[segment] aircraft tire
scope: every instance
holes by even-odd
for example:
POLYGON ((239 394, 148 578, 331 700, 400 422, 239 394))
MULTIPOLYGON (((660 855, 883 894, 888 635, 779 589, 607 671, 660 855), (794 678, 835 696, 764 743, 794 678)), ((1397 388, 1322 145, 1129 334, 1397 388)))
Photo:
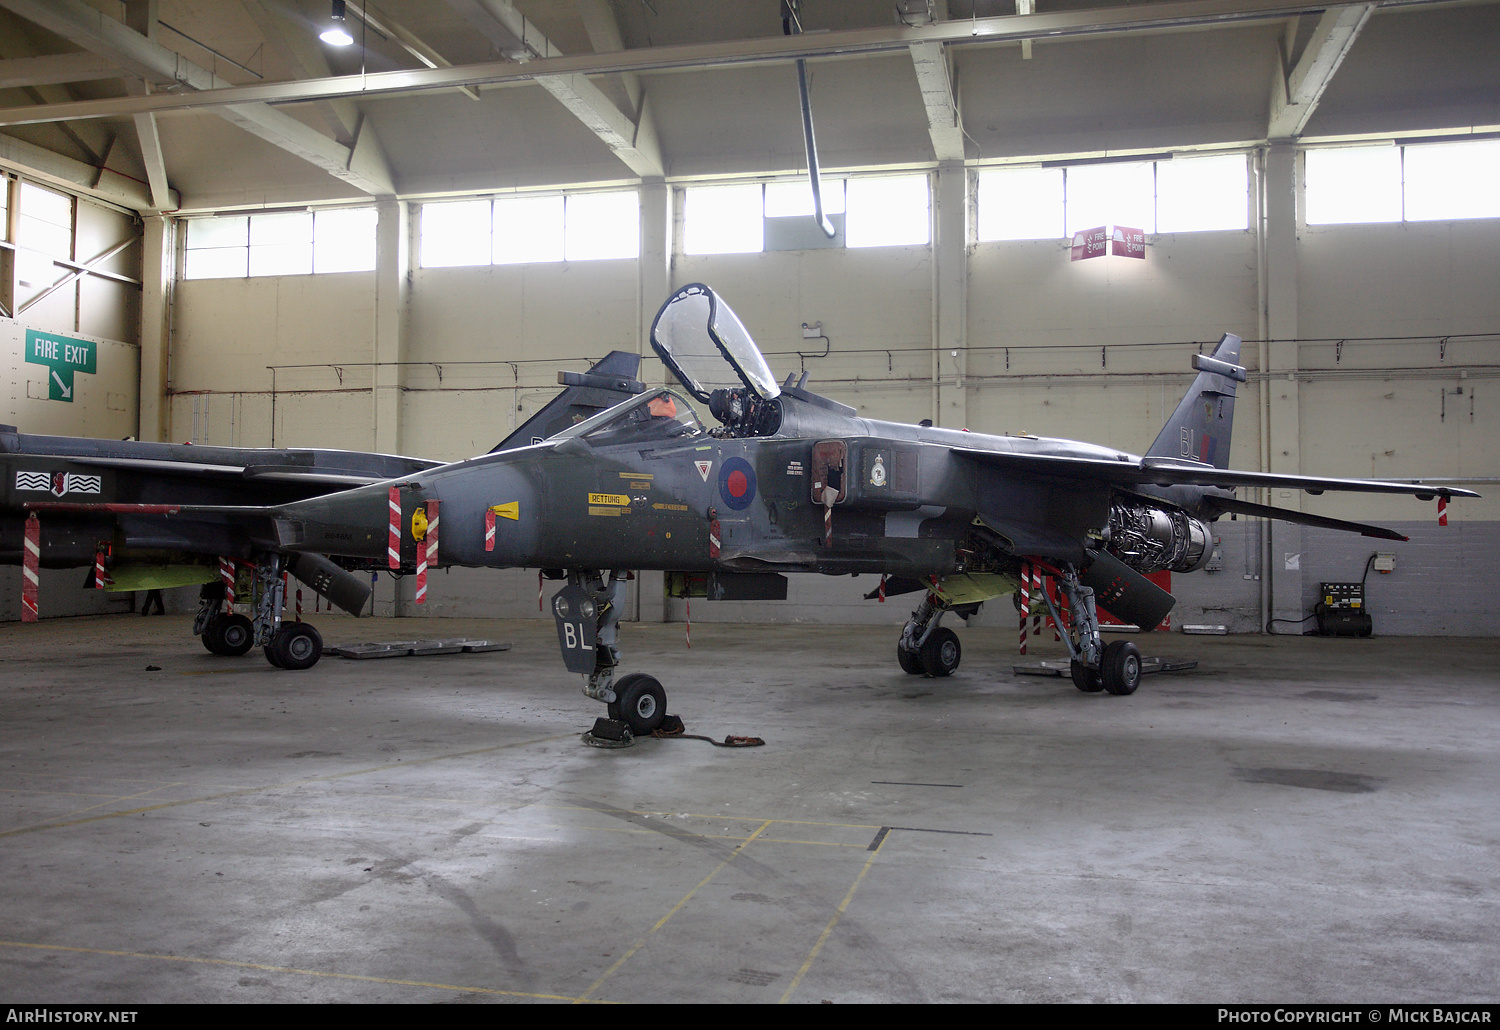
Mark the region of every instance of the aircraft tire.
POLYGON ((1132 641, 1117 640, 1106 646, 1101 663, 1101 671, 1104 689, 1111 694, 1121 696, 1133 694, 1138 687, 1141 675, 1141 660, 1139 650, 1132 641))
POLYGON ((905 648, 898 639, 897 650, 897 658, 899 666, 904 672, 914 675, 923 675, 926 671, 918 654, 905 648))
POLYGON ((1096 693, 1103 690, 1103 682, 1099 671, 1075 659, 1070 662, 1070 670, 1073 683, 1081 691, 1088 693, 1096 693))
POLYGON ((959 666, 961 659, 961 645, 955 632, 945 627, 940 627, 931 634, 922 646, 919 657, 925 673, 928 677, 939 678, 951 675, 959 666))
POLYGON ((665 691, 656 679, 646 674, 636 673, 625 676, 614 684, 617 700, 607 706, 610 719, 625 720, 634 735, 648 735, 661 725, 666 715, 665 691))
POLYGON ((250 650, 254 642, 254 632, 252 622, 243 615, 235 614, 220 617, 216 621, 217 625, 216 632, 218 648, 214 653, 234 657, 242 656, 250 650))
POLYGON ((200 635, 200 640, 203 645, 211 654, 220 655, 226 654, 221 636, 221 631, 225 617, 221 612, 209 618, 200 635))
POLYGON ((275 666, 290 670, 300 670, 309 668, 316 664, 321 656, 323 645, 320 633, 308 623, 283 623, 265 650, 267 659, 275 666))

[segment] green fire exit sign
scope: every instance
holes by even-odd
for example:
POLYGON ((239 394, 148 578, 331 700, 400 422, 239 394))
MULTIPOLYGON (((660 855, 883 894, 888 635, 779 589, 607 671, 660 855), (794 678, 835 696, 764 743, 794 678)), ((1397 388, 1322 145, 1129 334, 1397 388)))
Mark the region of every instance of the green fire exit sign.
POLYGON ((36 330, 27 329, 25 362, 48 366, 49 400, 58 400, 71 403, 73 398, 74 372, 97 374, 97 346, 94 342, 36 330))

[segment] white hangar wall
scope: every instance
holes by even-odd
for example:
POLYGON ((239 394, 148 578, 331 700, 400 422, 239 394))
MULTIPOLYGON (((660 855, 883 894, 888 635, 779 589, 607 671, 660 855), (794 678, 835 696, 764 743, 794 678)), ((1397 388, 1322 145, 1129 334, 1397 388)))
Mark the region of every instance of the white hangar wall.
MULTIPOLYGON (((813 387, 876 417, 1079 438, 1144 451, 1190 380, 1189 356, 1227 330, 1243 336, 1251 381, 1240 389, 1232 465, 1328 475, 1463 478, 1500 476, 1497 415, 1489 399, 1497 338, 1453 338, 1500 331, 1500 220, 1298 227, 1294 244, 1274 263, 1255 230, 1152 236, 1144 262, 1117 257, 1074 263, 1060 241, 966 244, 960 315, 962 363, 937 355, 942 389, 933 386, 934 338, 955 316, 934 301, 938 249, 926 246, 687 256, 674 246, 668 274, 650 267, 650 259, 402 270, 400 451, 451 460, 486 451, 555 393, 558 368, 580 368, 612 349, 647 351, 642 332, 667 290, 645 294, 650 282, 709 282, 733 304, 781 376, 806 367, 813 387), (1263 348, 1267 308, 1274 322, 1308 343, 1263 348), (1278 432, 1294 435, 1284 454, 1265 454, 1278 432), (821 323, 828 352, 824 340, 803 340, 802 323, 821 323), (1272 415, 1261 412, 1268 359, 1272 415)), ((370 273, 177 282, 171 348, 172 438, 247 445, 272 443, 272 364, 276 444, 372 448, 378 438, 371 386, 377 347, 380 282, 400 278, 370 273)), ((1453 502, 1447 533, 1436 530, 1432 505, 1408 499, 1325 494, 1261 496, 1268 503, 1386 524, 1414 536, 1412 543, 1378 546, 1398 554, 1398 572, 1371 581, 1378 632, 1493 633, 1500 627, 1470 599, 1493 595, 1500 582, 1461 556, 1490 553, 1500 544, 1495 498, 1453 502)), ((1271 559, 1278 574, 1276 616, 1301 616, 1322 580, 1359 579, 1372 542, 1353 536, 1277 525, 1268 544, 1261 522, 1224 520, 1216 525, 1225 570, 1179 578, 1177 622, 1211 622, 1250 632, 1262 623, 1262 564, 1271 559)), ((698 603, 698 620, 900 622, 908 606, 860 601, 874 581, 793 577, 789 603, 778 605, 698 603)), ((536 573, 453 571, 436 579, 426 614, 535 615, 536 573)), ((415 253, 416 204, 411 206, 406 252, 415 253)), ((1009 626, 1013 614, 985 612, 980 621, 1009 626)), ((662 367, 648 358, 645 378, 661 382, 662 367)), ((380 603, 394 610, 395 594, 383 584, 380 603)), ((683 617, 681 601, 667 604, 667 618, 683 617)), ((655 618, 649 585, 641 609, 655 618)))
MULTIPOLYGON (((6 299, 14 304, 19 318, 0 317, 0 348, 9 384, 0 421, 28 434, 120 438, 136 435, 139 414, 141 286, 141 246, 136 218, 116 208, 72 197, 71 252, 57 255, 108 274, 71 275, 69 266, 53 264, 50 281, 24 282, 7 264, 8 250, 0 260, 0 269, 13 277, 6 290, 6 299), (28 330, 92 345, 94 372, 75 371, 66 396, 60 396, 62 380, 51 384, 52 367, 26 361, 28 330), (113 255, 99 262, 94 259, 112 250, 113 255)), ((79 589, 85 571, 41 569, 40 589, 49 616, 105 613, 129 607, 131 595, 79 589)), ((19 567, 0 574, 0 622, 18 620, 21 613, 21 577, 19 567)), ((16 186, 16 179, 0 176, 0 191, 16 186)))

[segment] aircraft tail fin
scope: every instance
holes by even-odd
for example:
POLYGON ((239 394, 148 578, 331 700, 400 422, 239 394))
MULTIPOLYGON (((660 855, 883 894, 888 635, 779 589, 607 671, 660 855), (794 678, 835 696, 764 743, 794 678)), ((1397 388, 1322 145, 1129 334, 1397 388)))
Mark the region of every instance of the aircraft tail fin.
POLYGON ((1238 364, 1241 337, 1225 333, 1210 356, 1197 355, 1193 356, 1193 367, 1199 371, 1197 376, 1145 456, 1185 459, 1224 469, 1228 467, 1236 387, 1236 383, 1246 381, 1246 370, 1238 364))
POLYGON ((646 386, 636 378, 640 362, 640 355, 622 351, 612 351, 585 373, 559 372, 559 381, 566 388, 493 448, 490 453, 536 444, 578 422, 643 391, 646 386))

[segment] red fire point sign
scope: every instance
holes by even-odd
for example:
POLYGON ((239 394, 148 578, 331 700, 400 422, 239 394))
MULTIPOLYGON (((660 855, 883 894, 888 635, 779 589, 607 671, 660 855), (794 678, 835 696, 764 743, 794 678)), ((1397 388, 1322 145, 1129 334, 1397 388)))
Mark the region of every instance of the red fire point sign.
POLYGON ((1113 230, 1111 253, 1116 256, 1121 256, 1144 259, 1145 233, 1140 229, 1116 225, 1113 230))
POLYGON ((1100 226, 1078 232, 1073 235, 1071 250, 1071 260, 1075 261, 1102 256, 1106 253, 1106 243, 1108 239, 1108 231, 1106 226, 1100 226))

